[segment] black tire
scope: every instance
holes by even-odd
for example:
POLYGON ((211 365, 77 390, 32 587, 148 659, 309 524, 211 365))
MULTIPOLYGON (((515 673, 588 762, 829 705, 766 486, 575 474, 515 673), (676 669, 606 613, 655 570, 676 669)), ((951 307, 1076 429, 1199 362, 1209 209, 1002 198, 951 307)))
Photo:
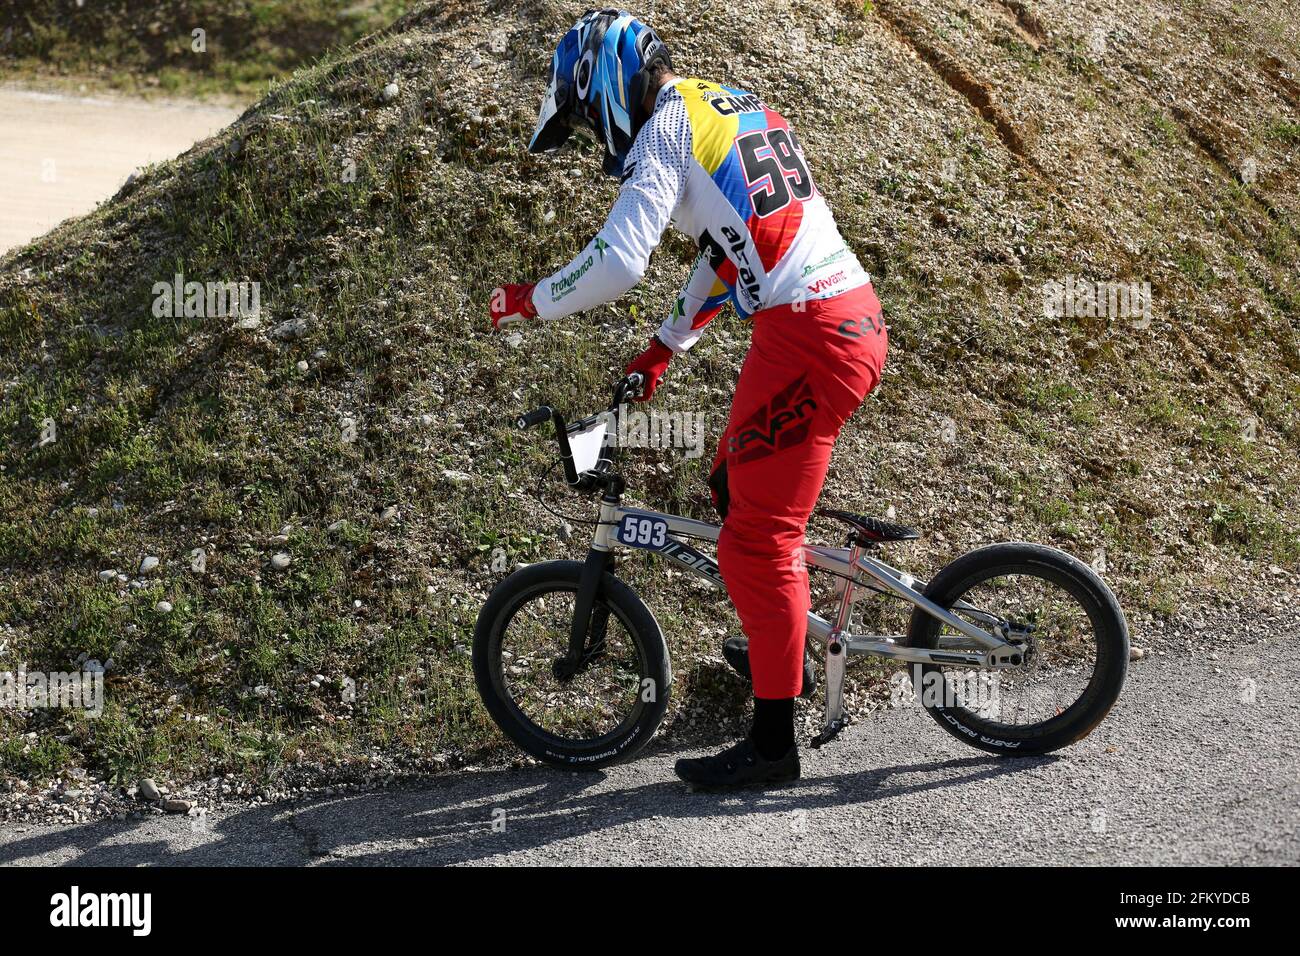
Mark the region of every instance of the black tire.
MULTIPOLYGON (((1068 554, 1053 548, 1029 543, 1004 543, 981 548, 959 557, 940 571, 924 590, 926 597, 950 611, 954 603, 980 584, 1007 575, 1029 576, 1058 585, 1075 599, 1091 624, 1096 657, 1090 678, 1075 703, 1044 721, 1019 726, 988 720, 964 707, 921 702, 938 724, 962 742, 982 750, 1010 756, 1036 756, 1054 751, 1086 737, 1106 716, 1122 689, 1129 659, 1129 639, 1126 620, 1111 590, 1089 566, 1068 554)), ((907 640, 914 647, 936 649, 943 624, 917 607, 912 613, 907 640)), ((919 696, 926 676, 945 673, 942 665, 920 664, 908 667, 915 691, 919 696)))
MULTIPOLYGON (((478 616, 473 647, 473 668, 478 691, 491 717, 508 737, 532 756, 560 768, 590 770, 628 759, 648 743, 667 711, 671 687, 671 672, 665 640, 655 618, 631 588, 609 573, 604 574, 594 611, 606 610, 625 632, 634 652, 632 666, 636 667, 639 686, 652 680, 653 698, 647 701, 643 693, 638 694, 627 715, 614 730, 591 738, 564 737, 550 732, 525 715, 508 690, 502 651, 508 627, 523 607, 547 596, 570 591, 576 594, 583 565, 574 561, 555 561, 532 565, 514 572, 495 587, 478 616)), ((554 640, 555 657, 561 655, 568 645, 567 623, 554 640)))

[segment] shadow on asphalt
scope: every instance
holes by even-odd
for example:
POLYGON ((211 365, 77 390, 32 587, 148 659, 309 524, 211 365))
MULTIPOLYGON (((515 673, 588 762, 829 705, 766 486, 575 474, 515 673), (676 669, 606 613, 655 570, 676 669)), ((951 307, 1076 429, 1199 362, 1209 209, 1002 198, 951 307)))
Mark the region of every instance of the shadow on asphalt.
MULTIPOLYGON (((653 817, 659 820, 749 817, 825 809, 968 785, 977 781, 1040 768, 1056 760, 1052 757, 1011 759, 979 756, 895 766, 802 780, 784 789, 723 795, 691 792, 676 781, 617 788, 602 787, 604 773, 573 774, 544 769, 473 772, 384 790, 270 805, 224 815, 189 840, 153 838, 161 818, 100 822, 38 834, 0 846, 0 865, 46 854, 75 850, 74 865, 141 865, 188 866, 325 864, 400 865, 471 863, 501 854, 538 848, 653 817)), ((176 834, 189 834, 189 820, 173 817, 176 834)))

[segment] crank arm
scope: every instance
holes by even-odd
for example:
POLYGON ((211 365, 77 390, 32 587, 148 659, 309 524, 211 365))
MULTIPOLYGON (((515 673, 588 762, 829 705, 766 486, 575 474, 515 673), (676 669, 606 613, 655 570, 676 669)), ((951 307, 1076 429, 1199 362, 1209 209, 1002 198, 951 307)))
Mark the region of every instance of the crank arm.
POLYGON ((826 721, 823 729, 812 742, 812 747, 817 748, 835 737, 847 723, 843 714, 843 690, 847 652, 847 647, 840 635, 836 633, 831 636, 826 645, 825 658, 826 698, 826 721))

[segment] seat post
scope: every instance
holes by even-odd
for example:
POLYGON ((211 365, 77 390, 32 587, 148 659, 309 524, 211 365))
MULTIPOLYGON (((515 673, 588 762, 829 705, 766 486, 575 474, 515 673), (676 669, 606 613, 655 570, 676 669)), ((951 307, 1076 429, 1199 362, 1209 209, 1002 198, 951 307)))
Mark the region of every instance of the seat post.
POLYGON ((859 541, 857 534, 853 533, 849 537, 850 552, 848 562, 850 568, 855 569, 853 579, 847 581, 840 602, 831 636, 833 642, 847 626, 851 616, 857 581, 856 567, 863 551, 863 547, 859 541))

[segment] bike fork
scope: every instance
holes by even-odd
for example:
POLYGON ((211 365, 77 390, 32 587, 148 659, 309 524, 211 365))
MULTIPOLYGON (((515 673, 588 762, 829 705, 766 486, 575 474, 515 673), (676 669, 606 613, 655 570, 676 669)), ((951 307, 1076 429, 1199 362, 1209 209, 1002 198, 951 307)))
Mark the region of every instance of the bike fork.
POLYGON ((599 652, 604 639, 604 628, 603 609, 594 607, 601 588, 601 579, 612 562, 612 555, 607 551, 600 551, 593 548, 586 559, 580 576, 569 637, 567 654, 552 663, 554 676, 561 681, 566 681, 576 675, 587 663, 593 652, 599 652), (588 638, 593 632, 598 640, 592 645, 588 646, 588 638))
POLYGON ((602 496, 600 520, 596 537, 584 563, 580 576, 566 654, 553 662, 553 671, 557 679, 564 681, 576 675, 603 647, 608 610, 596 606, 596 600, 601 591, 603 575, 614 568, 614 556, 601 534, 613 520, 613 516, 619 503, 618 494, 602 496), (589 644, 589 635, 596 639, 589 644))

